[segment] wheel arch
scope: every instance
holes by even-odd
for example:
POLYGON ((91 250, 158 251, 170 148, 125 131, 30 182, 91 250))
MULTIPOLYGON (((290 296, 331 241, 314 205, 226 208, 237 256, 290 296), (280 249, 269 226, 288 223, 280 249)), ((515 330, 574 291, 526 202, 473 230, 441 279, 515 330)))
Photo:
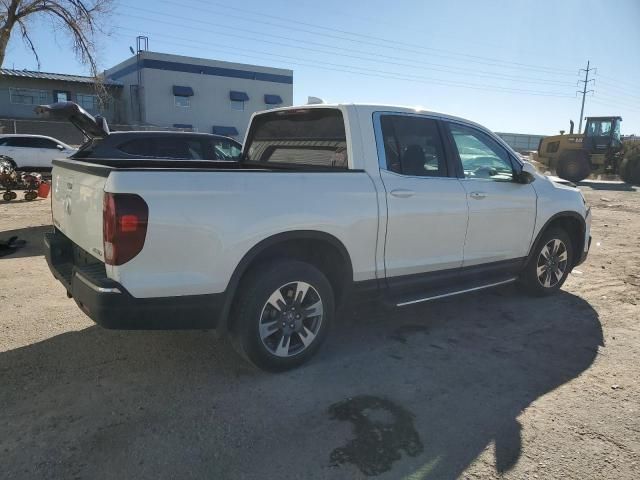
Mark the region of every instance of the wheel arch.
POLYGON ((336 305, 346 296, 346 292, 351 286, 353 282, 353 268, 350 256, 344 244, 335 236, 325 232, 312 230, 295 230, 276 234, 262 240, 248 250, 236 267, 229 281, 226 291, 225 302, 218 325, 221 330, 226 331, 230 325, 230 315, 240 283, 247 273, 259 265, 273 260, 277 258, 292 258, 303 261, 307 261, 315 266, 326 275, 335 291, 336 305))
POLYGON ((559 227, 565 230, 571 239, 574 252, 574 256, 571 267, 572 269, 575 265, 584 249, 586 226, 586 220, 579 213, 572 211, 563 211, 555 214, 550 217, 539 231, 530 249, 527 259, 528 264, 538 247, 542 237, 550 228, 559 227))

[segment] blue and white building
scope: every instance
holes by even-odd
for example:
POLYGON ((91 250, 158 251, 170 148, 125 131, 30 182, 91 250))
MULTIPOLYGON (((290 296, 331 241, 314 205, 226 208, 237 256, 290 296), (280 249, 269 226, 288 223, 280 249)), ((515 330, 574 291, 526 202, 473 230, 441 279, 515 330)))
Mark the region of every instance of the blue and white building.
POLYGON ((242 140, 251 116, 254 112, 275 107, 293 105, 293 71, 283 69, 166 54, 143 50, 121 63, 105 71, 105 80, 122 86, 120 101, 125 122, 131 125, 150 125, 191 129, 201 132, 218 133, 236 137, 242 140))

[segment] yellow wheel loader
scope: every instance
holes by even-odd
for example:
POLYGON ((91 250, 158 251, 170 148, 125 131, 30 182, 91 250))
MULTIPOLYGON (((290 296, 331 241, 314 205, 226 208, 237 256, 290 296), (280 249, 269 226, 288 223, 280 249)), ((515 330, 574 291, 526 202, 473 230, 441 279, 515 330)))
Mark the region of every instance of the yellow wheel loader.
POLYGON ((569 134, 565 135, 563 130, 559 135, 542 138, 540 142, 536 156, 537 161, 556 173, 559 177, 574 182, 580 181, 592 174, 619 174, 624 182, 635 184, 640 184, 640 148, 636 148, 634 144, 625 145, 621 139, 620 133, 621 117, 617 116, 610 117, 587 117, 584 134, 574 134, 572 120, 569 134))

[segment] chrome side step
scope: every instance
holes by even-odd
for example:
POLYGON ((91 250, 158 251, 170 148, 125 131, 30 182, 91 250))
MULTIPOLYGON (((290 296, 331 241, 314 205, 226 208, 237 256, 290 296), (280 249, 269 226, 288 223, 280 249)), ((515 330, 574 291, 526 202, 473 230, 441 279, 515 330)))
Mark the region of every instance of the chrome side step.
POLYGON ((421 298, 413 300, 403 302, 395 304, 397 307, 401 307, 410 305, 429 301, 475 291, 493 287, 505 284, 514 282, 518 279, 515 277, 513 278, 502 281, 475 287, 458 291, 451 292, 428 297, 421 298))

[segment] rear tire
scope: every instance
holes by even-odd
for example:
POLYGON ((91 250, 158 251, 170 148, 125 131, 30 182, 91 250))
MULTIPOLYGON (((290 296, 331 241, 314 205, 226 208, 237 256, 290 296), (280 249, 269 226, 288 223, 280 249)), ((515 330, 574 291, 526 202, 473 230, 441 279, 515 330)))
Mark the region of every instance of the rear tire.
POLYGON ((324 340, 334 317, 335 306, 333 289, 324 274, 312 265, 304 262, 291 260, 282 260, 262 266, 249 273, 247 278, 241 282, 234 310, 235 320, 230 332, 233 338, 233 343, 239 353, 259 368, 270 371, 282 371, 294 368, 309 360, 316 352, 324 340))
POLYGON ((569 235, 561 228, 551 228, 543 234, 535 246, 530 259, 520 276, 519 283, 529 294, 536 296, 545 296, 557 292, 563 285, 572 267, 574 258, 573 246, 569 235))
POLYGON ((640 154, 636 154, 636 155, 625 157, 622 162, 620 166, 619 171, 620 177, 625 183, 633 185, 640 185, 640 154))
POLYGON ((573 151, 567 151, 561 155, 557 163, 556 172, 559 177, 572 182, 578 182, 588 177, 591 172, 591 168, 588 155, 584 150, 575 150, 573 151))

